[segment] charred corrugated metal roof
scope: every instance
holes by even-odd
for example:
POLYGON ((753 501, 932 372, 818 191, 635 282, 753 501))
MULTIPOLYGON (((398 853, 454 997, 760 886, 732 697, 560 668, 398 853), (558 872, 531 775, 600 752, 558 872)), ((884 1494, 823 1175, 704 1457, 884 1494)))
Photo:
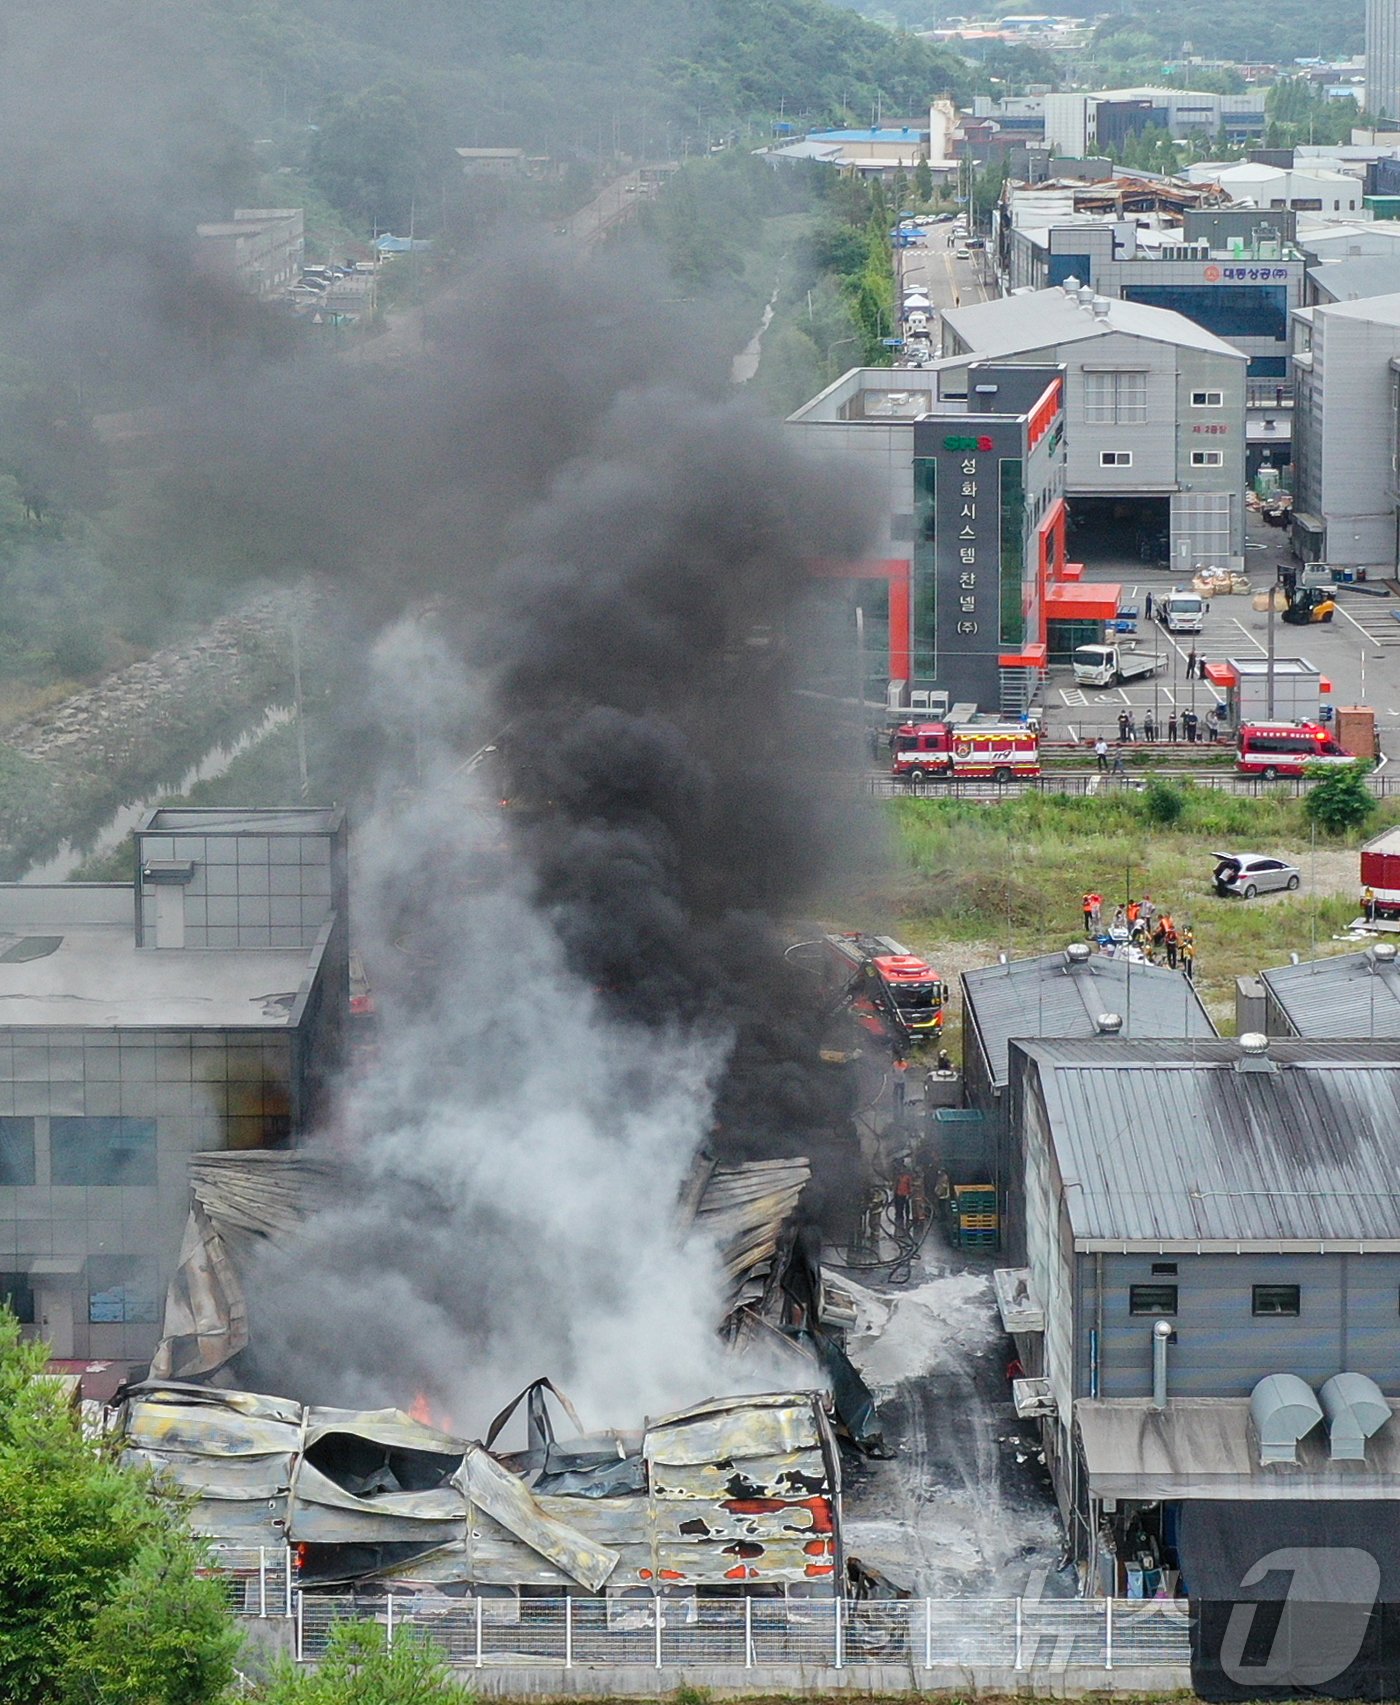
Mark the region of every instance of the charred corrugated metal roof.
POLYGON ((1008 1050, 1011 1039, 1092 1037, 1097 1034, 1099 1016, 1111 1012, 1123 1019, 1121 1037, 1215 1037, 1216 1031, 1190 980, 1170 970, 1097 954, 1075 962, 1062 952, 998 964, 962 973, 965 1020, 975 1028, 988 1062, 993 1083, 1004 1086, 1008 1076, 1008 1050))
POLYGON ((1400 1248, 1400 1044, 1274 1040, 1262 1054, 1232 1041, 1016 1042, 1012 1058, 1029 1139, 1031 1100, 1040 1097, 1076 1246, 1105 1248, 1215 1245, 1233 1248, 1400 1248))
POLYGON ((1260 976, 1293 1035, 1307 1038, 1400 1038, 1400 965, 1394 960, 1376 956, 1370 948, 1363 952, 1334 956, 1263 971, 1260 976))

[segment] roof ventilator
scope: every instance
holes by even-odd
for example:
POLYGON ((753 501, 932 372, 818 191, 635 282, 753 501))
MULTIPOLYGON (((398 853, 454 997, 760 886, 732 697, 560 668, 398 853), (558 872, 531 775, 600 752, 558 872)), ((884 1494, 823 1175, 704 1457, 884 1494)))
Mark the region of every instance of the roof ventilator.
POLYGON ((1077 299, 1078 292, 1081 287, 1081 282, 1075 275, 1069 275, 1064 281, 1062 287, 1066 296, 1077 299))
POLYGON ((1311 1387, 1296 1374, 1277 1373, 1266 1376, 1255 1385, 1250 1395, 1250 1414, 1258 1442, 1261 1465, 1297 1464, 1297 1443, 1308 1435, 1323 1418, 1323 1411, 1311 1387))
POLYGON ((1106 1036, 1114 1036, 1121 1033, 1123 1022, 1121 1015, 1110 1012, 1099 1013, 1095 1021, 1095 1027, 1098 1034, 1106 1036))
POLYGON ((1068 945, 1065 950, 1064 957, 1068 966, 1072 967, 1088 963, 1091 956, 1091 951, 1087 943, 1075 942, 1068 945))
POLYGON ((1096 319, 1108 319, 1110 312, 1110 304, 1108 299, 1102 296, 1095 295, 1091 303, 1091 312, 1096 319))
POLYGON ((1366 1440, 1379 1431, 1392 1417, 1390 1405, 1374 1381, 1362 1374, 1348 1371, 1336 1374, 1326 1381, 1319 1394, 1321 1406, 1328 1422, 1331 1461, 1364 1461, 1366 1440))
POLYGON ((1245 1032, 1238 1038, 1240 1054, 1235 1066, 1238 1072, 1257 1072, 1272 1073, 1278 1069, 1269 1055, 1269 1037, 1259 1032, 1245 1032))
POLYGON ((1392 942, 1379 942, 1372 945, 1369 950, 1369 956, 1373 973, 1378 973, 1394 965, 1397 958, 1397 946, 1392 942))

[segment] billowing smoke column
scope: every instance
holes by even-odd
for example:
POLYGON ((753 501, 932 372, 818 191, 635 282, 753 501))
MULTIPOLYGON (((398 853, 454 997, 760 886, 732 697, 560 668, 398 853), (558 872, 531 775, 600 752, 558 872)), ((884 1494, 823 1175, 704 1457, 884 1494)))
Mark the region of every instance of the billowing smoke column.
MULTIPOLYGON (((427 520, 421 557, 410 529, 394 547, 424 615, 390 630, 374 651, 371 720, 414 773, 360 829, 356 916, 389 1019, 379 1065, 354 1096, 350 1186, 254 1278, 255 1360, 261 1376, 322 1400, 403 1402, 423 1390, 462 1426, 483 1425, 495 1404, 541 1372, 570 1388, 591 1421, 615 1423, 775 1374, 722 1363, 714 1333, 723 1297, 711 1250, 679 1240, 674 1221, 678 1186, 703 1143, 736 1154, 803 1153, 830 1124, 810 992, 788 972, 769 920, 810 883, 837 842, 838 809, 812 779, 832 757, 831 735, 798 708, 786 635, 815 557, 860 554, 863 509, 742 405, 700 385, 639 379, 636 341, 619 357, 617 386, 599 398, 596 384, 622 331, 590 311, 590 282, 577 279, 576 346, 560 355, 555 396, 589 392, 595 411, 557 423, 567 454, 513 504, 501 503, 495 446, 484 496, 463 464, 460 489, 413 490, 427 520), (510 806, 459 772, 472 739, 493 737, 499 752, 488 773, 510 806), (493 526, 463 533, 453 574, 430 573, 451 522, 493 509, 493 526)), ((479 398, 464 372, 458 422, 437 392, 438 427, 471 435, 479 398)), ((515 329, 498 303, 477 322, 467 373, 492 369, 481 328, 515 329)), ((380 486, 380 502, 402 515, 409 499, 380 486)), ((523 442, 522 469, 542 455, 539 443, 523 442)))

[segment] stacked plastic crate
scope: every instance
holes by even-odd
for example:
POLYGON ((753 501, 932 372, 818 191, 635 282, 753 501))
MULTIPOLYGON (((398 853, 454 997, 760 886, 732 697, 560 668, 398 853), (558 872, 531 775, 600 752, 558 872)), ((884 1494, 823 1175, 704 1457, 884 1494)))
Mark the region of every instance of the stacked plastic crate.
POLYGON ((955 1221, 956 1242, 960 1248, 996 1250, 999 1246, 999 1221, 996 1189, 991 1183, 954 1186, 952 1203, 955 1221))

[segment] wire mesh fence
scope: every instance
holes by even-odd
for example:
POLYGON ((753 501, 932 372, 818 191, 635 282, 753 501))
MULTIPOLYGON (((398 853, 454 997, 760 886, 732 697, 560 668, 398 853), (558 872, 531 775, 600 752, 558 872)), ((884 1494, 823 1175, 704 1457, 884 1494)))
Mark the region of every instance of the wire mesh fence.
MULTIPOLYGON (((916 797, 991 800, 1015 797, 1028 791, 1076 796, 1097 795, 1109 796, 1116 790, 1140 786, 1154 778, 1247 797, 1300 797, 1314 786, 1314 777, 1283 776, 1270 780, 1225 769, 1178 771, 1131 766, 1124 775, 1105 773, 1093 768, 1047 772, 1037 777, 1017 778, 1000 783, 989 777, 956 777, 913 783, 889 775, 869 774, 861 778, 865 793, 876 798, 916 797)), ((1400 795, 1400 774, 1370 772, 1365 779, 1367 787, 1380 799, 1400 795)))
POLYGON ((750 1598, 605 1599, 556 1597, 460 1597, 433 1593, 296 1595, 296 1656, 312 1663, 322 1656, 337 1621, 373 1619, 385 1627, 391 1642, 410 1628, 427 1637, 449 1663, 468 1667, 551 1666, 567 1669, 582 1666, 842 1668, 893 1664, 911 1668, 961 1667, 1027 1671, 1079 1667, 1109 1670, 1186 1665, 1189 1661, 1189 1623, 1184 1600, 919 1599, 855 1603, 816 1599, 750 1598))
POLYGON ((206 1572, 220 1583, 230 1608, 236 1615, 255 1617, 286 1617, 292 1614, 293 1600, 291 1553, 287 1547, 259 1548, 216 1545, 209 1548, 209 1565, 206 1572))

